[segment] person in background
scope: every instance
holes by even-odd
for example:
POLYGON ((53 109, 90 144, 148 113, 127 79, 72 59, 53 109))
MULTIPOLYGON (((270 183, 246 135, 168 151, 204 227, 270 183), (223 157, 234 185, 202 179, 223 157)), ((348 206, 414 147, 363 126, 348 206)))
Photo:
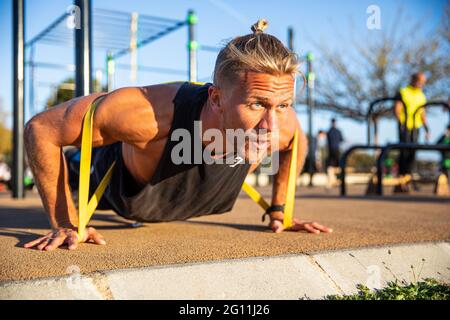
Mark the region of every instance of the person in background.
MULTIPOLYGON (((419 130, 422 126, 426 133, 425 138, 428 143, 430 134, 427 124, 425 109, 423 108, 418 111, 417 110, 427 102, 426 97, 422 90, 426 83, 426 77, 421 71, 413 74, 409 85, 401 89, 397 94, 394 109, 395 116, 398 122, 399 139, 400 143, 417 143, 418 139, 419 130)), ((411 172, 412 166, 414 162, 415 154, 415 150, 401 150, 398 161, 399 165, 399 184, 395 187, 394 192, 409 192, 409 185, 412 179, 411 172)))
MULTIPOLYGON (((441 157, 442 155, 441 162, 441 167, 440 169, 442 174, 445 174, 447 178, 448 179, 450 172, 450 151, 441 151, 441 157)), ((436 144, 439 144, 450 145, 450 125, 448 125, 444 134, 437 140, 436 144)))
POLYGON ((335 171, 338 166, 339 168, 340 149, 340 145, 344 140, 341 131, 337 128, 336 123, 336 119, 333 118, 331 121, 331 128, 327 131, 327 136, 328 156, 326 165, 327 167, 328 183, 327 188, 331 188, 335 185, 336 181, 335 171))
POLYGON ((315 164, 316 172, 321 172, 324 170, 325 166, 326 151, 325 149, 327 145, 327 136, 325 131, 323 130, 319 130, 316 136, 315 141, 315 147, 314 151, 315 157, 315 164))
POLYGON ((8 186, 9 188, 11 177, 11 171, 7 163, 5 162, 2 154, 0 154, 0 191, 4 190, 8 186))
MULTIPOLYGON (((317 134, 312 138, 311 149, 313 168, 312 177, 316 172, 321 172, 323 168, 323 142, 326 138, 326 134, 323 130, 319 130, 317 134)), ((308 172, 310 157, 306 157, 305 162, 304 168, 304 172, 308 172)))

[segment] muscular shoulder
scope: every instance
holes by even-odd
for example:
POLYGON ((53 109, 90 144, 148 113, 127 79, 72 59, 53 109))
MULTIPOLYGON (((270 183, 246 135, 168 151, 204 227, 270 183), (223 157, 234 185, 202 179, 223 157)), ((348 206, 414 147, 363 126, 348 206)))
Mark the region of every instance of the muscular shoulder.
POLYGON ((157 140, 166 136, 169 132, 173 117, 173 106, 172 101, 180 85, 181 84, 163 84, 143 87, 130 87, 118 89, 106 95, 99 105, 95 113, 94 124, 97 124, 103 135, 114 141, 120 141, 134 145, 138 147, 144 147, 150 141, 157 140))

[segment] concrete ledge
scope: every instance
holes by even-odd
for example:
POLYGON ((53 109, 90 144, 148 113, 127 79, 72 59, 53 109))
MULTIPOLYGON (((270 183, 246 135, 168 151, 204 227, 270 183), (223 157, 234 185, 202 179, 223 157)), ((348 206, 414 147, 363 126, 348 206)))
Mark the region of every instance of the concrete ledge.
POLYGON ((84 275, 75 272, 70 276, 28 281, 5 282, 0 284, 0 299, 295 299, 306 298, 319 299, 331 294, 347 294, 356 292, 356 284, 360 283, 372 288, 381 288, 389 281, 403 281, 410 282, 430 277, 450 283, 450 244, 445 242, 405 245, 397 245, 350 250, 331 251, 308 255, 301 254, 280 256, 225 260, 217 262, 185 264, 143 268, 107 271, 84 275))

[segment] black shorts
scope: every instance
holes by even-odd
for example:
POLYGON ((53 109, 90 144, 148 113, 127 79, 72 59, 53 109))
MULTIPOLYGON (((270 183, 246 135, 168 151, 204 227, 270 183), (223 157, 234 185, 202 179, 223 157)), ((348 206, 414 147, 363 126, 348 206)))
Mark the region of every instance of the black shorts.
POLYGON ((340 154, 339 150, 329 150, 329 152, 327 160, 327 167, 339 167, 340 154))
MULTIPOLYGON (((124 201, 118 192, 117 188, 111 187, 111 184, 117 186, 126 186, 126 192, 123 193, 128 196, 132 196, 141 190, 123 164, 122 159, 121 142, 112 144, 98 147, 92 149, 90 182, 89 191, 89 199, 90 199, 112 163, 116 160, 116 165, 110 182, 103 195, 97 207, 97 210, 112 210, 124 217, 129 218, 124 201)), ((80 149, 72 149, 65 152, 65 156, 68 164, 69 178, 69 183, 76 206, 78 201, 80 155, 80 149)))

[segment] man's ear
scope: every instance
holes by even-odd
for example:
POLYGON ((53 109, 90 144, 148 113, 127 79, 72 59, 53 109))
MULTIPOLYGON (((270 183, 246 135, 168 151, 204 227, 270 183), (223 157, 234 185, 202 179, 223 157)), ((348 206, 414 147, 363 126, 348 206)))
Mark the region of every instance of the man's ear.
POLYGON ((211 108, 216 112, 223 112, 220 100, 221 100, 221 93, 219 88, 213 85, 208 88, 208 92, 211 108))

